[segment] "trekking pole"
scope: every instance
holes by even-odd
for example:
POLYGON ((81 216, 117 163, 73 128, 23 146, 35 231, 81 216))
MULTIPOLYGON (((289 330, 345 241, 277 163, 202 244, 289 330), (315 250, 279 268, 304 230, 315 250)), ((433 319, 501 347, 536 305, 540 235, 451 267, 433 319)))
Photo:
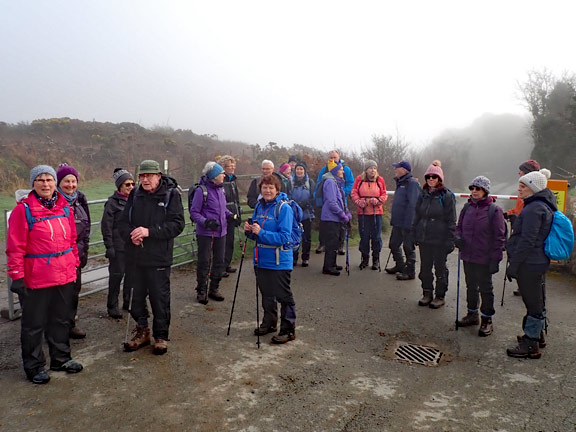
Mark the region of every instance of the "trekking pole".
POLYGON ((458 331, 459 305, 460 284, 460 268, 461 266, 460 261, 461 263, 460 256, 460 251, 458 251, 458 255, 457 276, 457 293, 456 314, 456 318, 455 327, 456 331, 458 331))
MULTIPOLYGON (((256 283, 256 309, 257 327, 255 328, 259 329, 260 324, 259 317, 259 295, 258 290, 259 292, 258 276, 257 271, 258 273, 257 267, 255 267, 256 283)), ((257 335, 257 342, 258 350, 260 347, 260 333, 258 330, 257 335)))
POLYGON ((385 269, 388 267, 389 261, 392 254, 392 251, 391 248, 386 262, 385 269))
MULTIPOLYGON (((374 229, 377 240, 380 240, 381 232, 378 232, 377 228, 378 226, 377 220, 377 216, 375 212, 375 207, 374 209, 373 219, 374 225, 374 229)), ((381 269, 380 260, 378 260, 378 271, 381 272, 381 269)), ((380 251, 377 253, 380 254, 380 251)))
POLYGON ((346 262, 345 269, 347 273, 348 277, 350 275, 349 254, 349 232, 348 223, 346 226, 346 262))
MULTIPOLYGON (((502 308, 504 306, 504 302, 505 290, 507 279, 506 272, 505 270, 504 279, 503 288, 502 292, 501 305, 502 308)), ((508 259, 507 257, 506 268, 507 268, 509 263, 508 259)))
POLYGON ((130 291, 129 308, 129 314, 127 318, 127 324, 125 336, 125 340, 123 344, 124 351, 129 351, 128 342, 129 327, 131 316, 131 312, 133 293, 133 286, 132 286, 130 291))
POLYGON ((206 296, 205 303, 201 303, 205 305, 208 303, 208 292, 210 279, 212 272, 212 257, 213 253, 214 243, 215 232, 213 231, 212 230, 211 241, 211 245, 209 253, 208 272, 208 273, 205 284, 206 290, 205 289, 206 296))
POLYGON ((244 241, 243 246, 241 258, 240 262, 239 267, 236 284, 233 300, 230 316, 229 325, 228 324, 227 336, 229 336, 235 304, 239 283, 240 275, 242 270, 243 262, 245 255, 247 241, 248 240, 244 241))

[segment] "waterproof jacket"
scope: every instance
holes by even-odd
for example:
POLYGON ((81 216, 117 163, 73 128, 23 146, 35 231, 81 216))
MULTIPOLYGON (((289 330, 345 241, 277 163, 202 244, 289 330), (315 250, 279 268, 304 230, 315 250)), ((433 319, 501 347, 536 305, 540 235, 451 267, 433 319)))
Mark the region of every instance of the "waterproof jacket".
POLYGON ((383 205, 387 199, 387 195, 385 182, 382 177, 378 176, 373 180, 368 180, 365 172, 358 176, 354 182, 351 194, 351 198, 357 206, 357 215, 383 215, 383 205), (371 202, 370 204, 371 198, 377 199, 379 203, 374 206, 371 202))
POLYGON ((455 233, 455 236, 464 240, 464 246, 460 248, 461 259, 467 262, 479 264, 487 264, 501 261, 506 240, 505 233, 505 221, 503 215, 503 210, 498 206, 496 206, 491 220, 489 213, 490 206, 494 201, 493 197, 488 196, 480 200, 476 201, 470 198, 466 210, 461 210, 455 233))
POLYGON ((255 209, 252 216, 253 223, 259 223, 261 230, 257 236, 252 233, 248 234, 249 238, 255 241, 253 260, 254 266, 260 268, 276 270, 293 270, 293 249, 284 250, 282 246, 288 242, 292 231, 293 217, 293 212, 289 204, 285 204, 279 209, 278 218, 276 219, 276 212, 275 208, 281 200, 288 200, 287 194, 281 192, 272 201, 266 202, 262 197, 259 201, 259 205, 255 209))
POLYGON ((292 176, 285 176, 284 174, 280 173, 279 172, 279 176, 282 182, 282 192, 286 193, 287 197, 291 196, 292 190, 292 184, 291 179, 292 181, 292 176))
MULTIPOLYGON (((347 166, 344 160, 340 159, 340 161, 336 162, 342 164, 344 171, 344 183, 343 188, 345 195, 350 196, 354 182, 354 177, 351 168, 347 166)), ((327 165, 325 165, 321 169, 317 178, 317 184, 319 184, 325 174, 329 172, 327 165)))
POLYGON ((241 217, 242 211, 240 203, 239 193, 237 183, 237 176, 234 174, 230 175, 226 174, 225 179, 223 184, 223 188, 226 198, 226 206, 229 211, 237 216, 236 221, 236 226, 239 226, 241 222, 241 217))
POLYGON ((395 178, 396 186, 396 190, 394 193, 391 211, 391 218, 390 222, 392 226, 407 229, 411 229, 414 216, 416 204, 421 192, 421 188, 417 181, 413 177, 410 172, 399 178, 395 178))
POLYGON ((181 196, 176 180, 163 174, 158 188, 152 193, 146 192, 141 186, 131 191, 125 208, 121 215, 119 222, 119 228, 120 234, 125 241, 125 250, 127 261, 143 267, 159 267, 170 266, 173 261, 173 248, 174 240, 183 230, 185 226, 181 196), (134 245, 130 238, 130 234, 136 227, 145 227, 149 229, 149 237, 145 237, 141 246, 134 245))
POLYGON ((91 218, 87 199, 84 193, 77 191, 77 196, 75 200, 69 204, 74 214, 77 236, 77 246, 81 265, 82 269, 86 265, 88 257, 89 241, 91 225, 91 218))
POLYGON ((338 222, 346 222, 346 216, 350 216, 350 212, 348 210, 343 189, 344 179, 334 177, 329 171, 323 177, 323 203, 321 215, 321 221, 338 222))
POLYGON ((413 239, 415 243, 424 244, 433 246, 444 247, 449 251, 454 250, 454 234, 456 226, 456 209, 455 196, 450 190, 443 187, 442 188, 430 190, 426 185, 423 189, 417 201, 413 223, 412 232, 413 239))
POLYGON ((196 234, 202 236, 213 236, 219 238, 227 235, 227 217, 232 214, 227 208, 226 197, 222 185, 217 185, 210 180, 204 175, 198 184, 205 186, 207 190, 206 204, 204 206, 204 200, 202 188, 198 187, 194 193, 191 206, 189 210, 191 220, 196 224, 196 234), (213 231, 205 227, 205 223, 207 219, 213 219, 219 222, 220 226, 217 230, 213 231))
POLYGON ((121 194, 116 190, 113 195, 109 197, 105 204, 101 222, 101 230, 104 243, 106 248, 107 256, 114 257, 117 252, 125 252, 125 240, 120 234, 118 227, 120 217, 126 205, 127 199, 128 197, 121 194))
POLYGON ((512 226, 512 232, 507 243, 507 247, 508 257, 511 265, 527 264, 538 269, 537 271, 546 271, 550 264, 550 260, 546 255, 544 251, 544 243, 550 231, 554 213, 557 209, 556 202, 556 196, 547 188, 524 199, 524 208, 512 226))
POLYGON ((314 219, 314 195, 315 183, 306 173, 302 179, 300 179, 293 177, 291 181, 291 195, 288 197, 297 202, 303 211, 303 220, 314 219))
POLYGON ((27 197, 17 204, 10 215, 6 243, 6 250, 8 270, 8 276, 13 280, 24 279, 24 283, 27 288, 34 289, 48 288, 67 284, 76 281, 76 267, 80 266, 76 238, 76 226, 73 213, 68 204, 67 200, 59 193, 55 206, 50 210, 43 206, 32 191, 27 197), (36 219, 48 217, 52 218, 34 223, 30 229, 26 218, 24 202, 28 204, 32 217, 36 219), (47 255, 50 254, 61 254, 60 256, 40 257, 33 257, 29 255, 47 255), (65 216, 65 206, 69 209, 67 219, 65 216))
MULTIPOLYGON (((254 209, 260 197, 260 192, 258 186, 263 176, 253 179, 249 187, 247 195, 247 202, 250 208, 254 209)), ((281 188, 281 192, 287 193, 286 187, 280 174, 273 172, 272 175, 274 175, 280 180, 281 188)))

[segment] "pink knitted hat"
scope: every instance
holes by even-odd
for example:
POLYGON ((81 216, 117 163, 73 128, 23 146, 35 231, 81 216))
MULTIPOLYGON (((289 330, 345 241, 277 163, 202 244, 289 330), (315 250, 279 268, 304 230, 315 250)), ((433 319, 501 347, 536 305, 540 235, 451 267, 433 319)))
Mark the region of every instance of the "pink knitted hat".
POLYGON ((430 165, 425 173, 425 177, 429 175, 437 175, 443 183, 444 179, 444 176, 443 171, 441 167, 441 162, 438 160, 434 160, 436 161, 433 161, 431 165, 430 165))

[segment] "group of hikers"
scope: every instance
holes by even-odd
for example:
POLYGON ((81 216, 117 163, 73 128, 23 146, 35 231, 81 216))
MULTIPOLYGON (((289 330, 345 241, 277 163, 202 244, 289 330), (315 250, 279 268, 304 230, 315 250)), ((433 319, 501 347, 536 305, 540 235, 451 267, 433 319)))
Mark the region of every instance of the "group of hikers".
MULTIPOLYGON (((254 213, 243 220, 234 157, 227 155, 205 164, 200 181, 189 189, 189 217, 195 223, 197 247, 197 301, 202 304, 225 300, 219 289, 221 280, 238 270, 232 266, 235 231, 242 229, 246 238, 253 240, 253 265, 264 314, 253 334, 258 336, 275 333, 270 342, 280 345, 296 339, 296 308, 291 286, 291 272, 300 260, 301 267, 309 267, 313 218, 320 218, 318 254, 324 252, 322 274, 338 277, 343 269, 337 262, 337 255, 343 255, 353 217, 349 205, 356 207, 361 255, 360 269, 380 270, 382 218, 387 197, 386 185, 375 161, 365 161, 363 172, 356 177, 334 149, 314 182, 306 163, 293 156, 276 173, 273 161, 261 161, 262 175, 252 180, 246 198, 254 213), (280 306, 280 323, 278 329, 278 302, 280 306)), ((516 280, 527 311, 522 324, 524 333, 507 352, 510 357, 539 358, 546 343, 545 274, 551 262, 544 250, 544 242, 550 230, 556 206, 555 196, 546 186, 551 173, 532 160, 520 164, 517 207, 505 213, 494 202, 489 178, 478 176, 469 181, 470 197, 457 218, 455 196, 446 186, 440 161, 434 161, 426 170, 422 187, 413 176, 411 163, 404 160, 393 164, 396 184, 391 211, 390 253, 395 263, 384 271, 402 282, 416 278, 416 246, 419 250, 422 295, 417 304, 435 309, 443 307, 448 285, 447 257, 457 247, 463 264, 467 291, 467 313, 456 325, 477 326, 480 337, 493 333, 494 298, 492 275, 498 272, 505 248, 507 252, 506 277, 516 280), (510 238, 506 239, 506 218, 512 223, 510 238)), ((18 295, 22 311, 21 328, 22 359, 27 379, 38 385, 49 381, 42 341, 49 343, 50 370, 77 373, 84 368, 72 358, 69 339, 87 336, 76 323, 82 269, 87 263, 91 218, 85 195, 78 190, 79 172, 73 167, 62 163, 56 170, 45 164, 30 170, 30 192, 19 200, 9 219, 6 254, 12 291, 18 295)), ((153 353, 161 355, 168 351, 170 316, 170 278, 174 239, 184 230, 185 216, 178 181, 162 172, 157 161, 145 160, 139 165, 137 186, 132 173, 119 167, 113 174, 116 189, 105 204, 101 227, 109 265, 108 316, 122 319, 121 309, 129 311, 137 326, 123 348, 130 352, 153 343, 153 353), (152 314, 152 332, 149 326, 148 298, 152 314), (122 279, 124 283, 120 306, 119 299, 122 279)))

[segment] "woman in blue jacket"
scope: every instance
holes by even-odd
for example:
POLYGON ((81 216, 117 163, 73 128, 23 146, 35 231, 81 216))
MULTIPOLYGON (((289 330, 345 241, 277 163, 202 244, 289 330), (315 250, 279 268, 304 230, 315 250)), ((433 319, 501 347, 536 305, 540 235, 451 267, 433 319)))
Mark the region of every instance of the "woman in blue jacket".
POLYGON ((245 223, 244 228, 246 235, 255 242, 253 261, 256 275, 257 285, 262 295, 262 305, 264 312, 262 323, 254 330, 254 335, 263 335, 276 331, 278 318, 277 301, 281 306, 280 332, 272 338, 272 343, 283 344, 295 339, 295 328, 296 312, 294 299, 290 286, 291 272, 293 268, 293 252, 291 248, 284 248, 291 236, 293 220, 293 212, 289 204, 281 202, 288 198, 285 193, 280 192, 282 186, 277 177, 270 175, 262 178, 259 184, 260 193, 261 197, 255 207, 252 219, 245 223))
MULTIPOLYGON (((291 180, 291 189, 290 198, 299 204, 303 211, 303 216, 302 223, 304 231, 301 246, 302 267, 307 267, 309 263, 311 244, 311 239, 312 221, 314 218, 314 199, 313 192, 315 188, 315 183, 309 176, 307 172, 307 166, 305 162, 298 162, 295 167, 294 174, 291 180)), ((296 265, 298 260, 298 249, 294 253, 294 265, 296 265)))

